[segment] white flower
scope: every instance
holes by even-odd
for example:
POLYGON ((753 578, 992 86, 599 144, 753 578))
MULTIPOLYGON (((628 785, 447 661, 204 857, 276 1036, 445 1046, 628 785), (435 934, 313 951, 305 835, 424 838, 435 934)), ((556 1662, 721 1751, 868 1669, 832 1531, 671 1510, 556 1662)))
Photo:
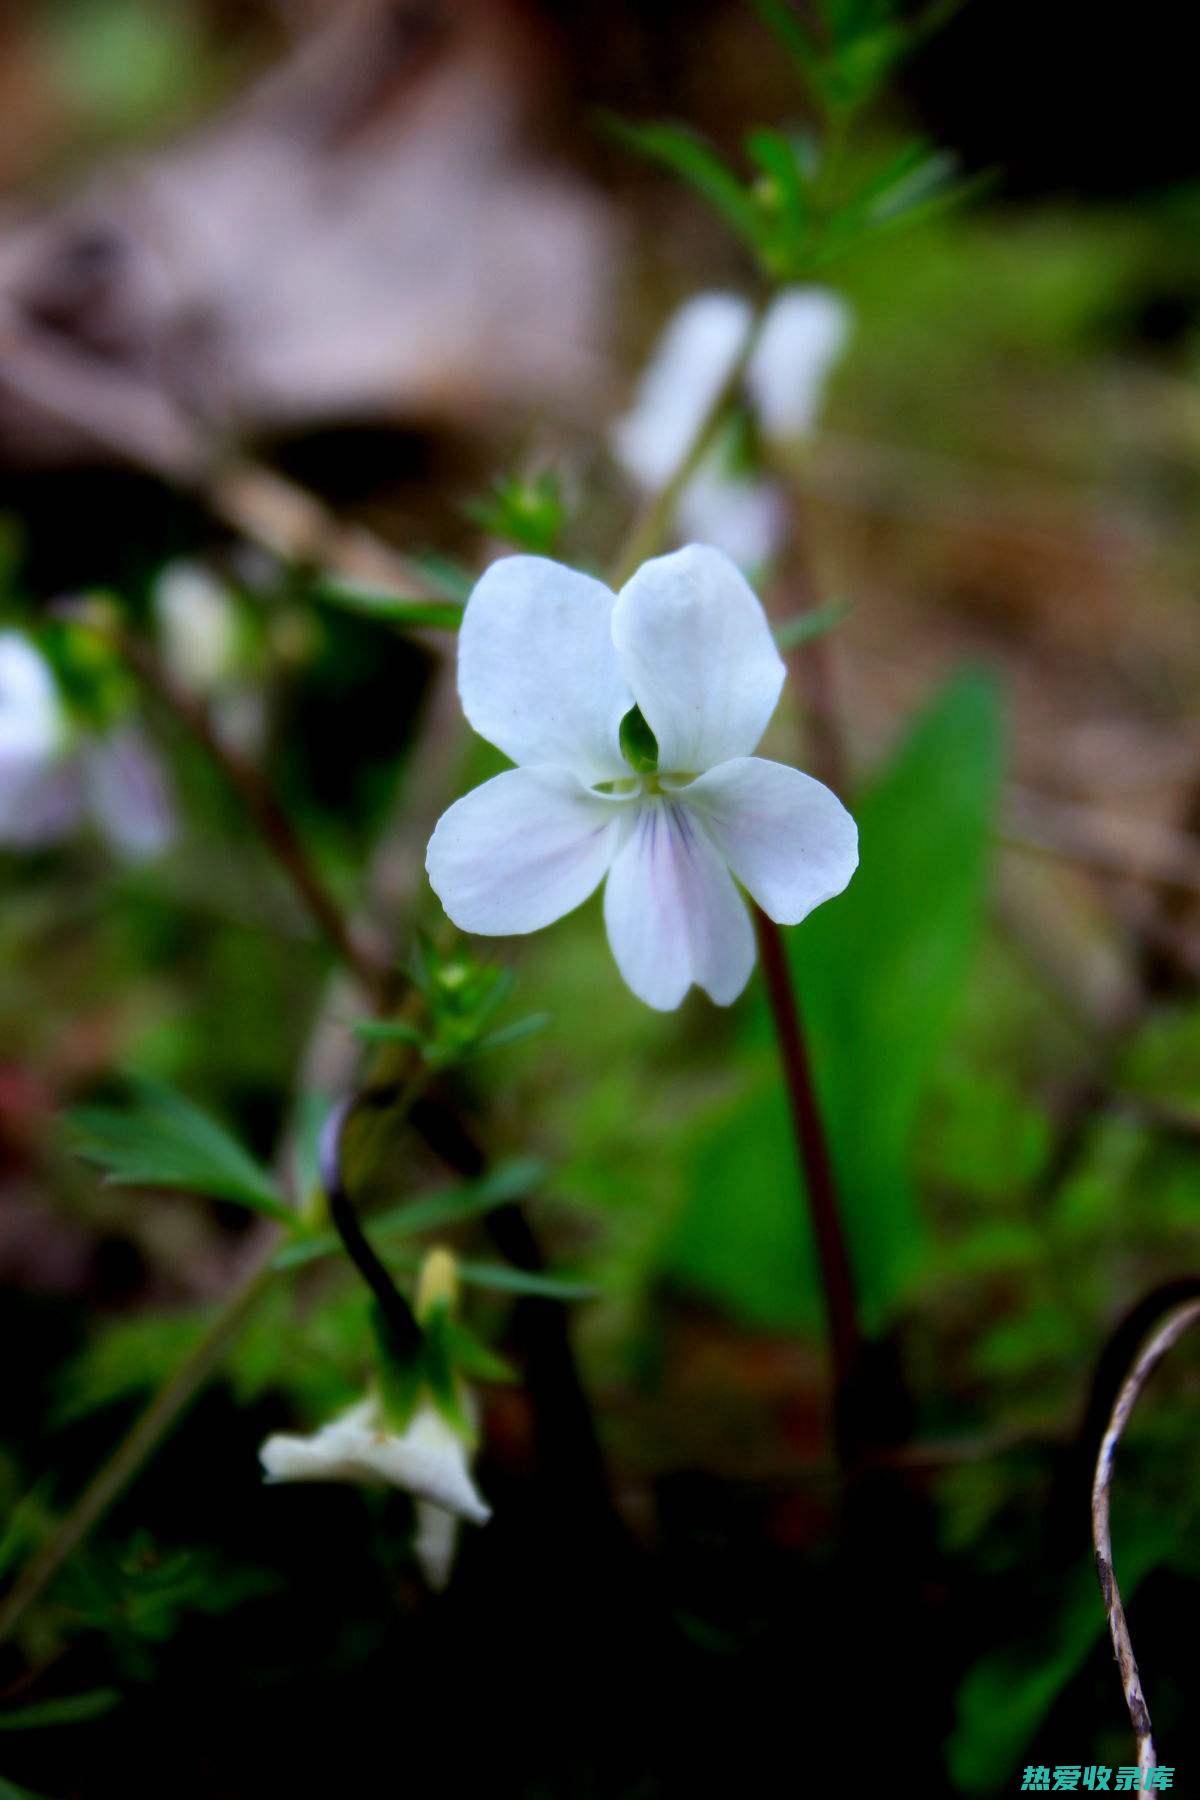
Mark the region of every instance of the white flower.
POLYGON ((121 724, 102 734, 74 733, 67 720, 49 664, 25 635, 13 630, 0 632, 0 842, 23 850, 58 841, 76 831, 88 815, 113 846, 133 860, 159 853, 173 837, 174 818, 160 763, 137 728, 121 724))
MULTIPOLYGON (((749 301, 732 293, 712 292, 693 296, 671 319, 640 381, 632 408, 613 428, 612 447, 619 462, 639 485, 650 492, 664 485, 682 460, 736 364, 753 316, 749 301)), ((760 432, 769 442, 786 445, 808 437, 815 426, 828 377, 849 336, 850 313, 838 296, 820 288, 791 288, 780 293, 770 306, 745 373, 744 388, 760 432)), ((677 523, 684 535, 714 543, 746 568, 765 562, 779 548, 785 532, 786 506, 777 485, 753 474, 730 472, 725 465, 723 445, 717 443, 678 501, 677 523)))
POLYGON ((73 821, 74 799, 70 784, 52 777, 68 732, 51 670, 32 644, 18 631, 0 631, 0 842, 23 847, 56 836, 73 821))
POLYGON ((211 692, 224 685, 235 665, 238 639, 237 612, 228 591, 202 564, 179 559, 167 565, 156 580, 153 597, 163 660, 170 674, 183 688, 202 694, 211 692))
POLYGON ((387 1425, 379 1400, 370 1396, 308 1437, 280 1434, 268 1437, 259 1455, 268 1481, 342 1481, 406 1489, 417 1499, 476 1524, 486 1523, 491 1510, 481 1497, 470 1473, 468 1445, 428 1400, 421 1403, 404 1432, 396 1432, 387 1425))
POLYGON ((430 880, 451 919, 465 931, 497 936, 531 932, 572 911, 607 878, 603 914, 619 971, 636 995, 657 1010, 674 1009, 695 982, 719 1004, 732 1003, 748 981, 755 957, 754 930, 734 877, 773 920, 792 925, 845 887, 857 864, 857 828, 830 790, 804 773, 753 755, 778 700, 785 672, 760 603, 738 570, 720 550, 694 545, 644 564, 617 596, 594 578, 541 558, 515 555, 492 564, 469 597, 460 636, 458 682, 465 713, 476 730, 518 764, 457 801, 440 819, 426 853, 430 880), (657 774, 637 774, 621 752, 620 723, 636 704, 658 743, 657 774))

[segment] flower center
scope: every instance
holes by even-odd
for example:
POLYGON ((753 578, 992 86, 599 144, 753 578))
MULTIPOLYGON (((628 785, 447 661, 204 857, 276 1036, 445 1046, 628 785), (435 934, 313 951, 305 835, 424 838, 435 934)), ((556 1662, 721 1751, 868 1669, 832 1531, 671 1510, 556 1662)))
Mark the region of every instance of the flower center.
POLYGON ((697 778, 693 772, 671 773, 651 772, 595 783, 592 791, 604 797, 626 801, 656 797, 670 797, 684 789, 697 778))

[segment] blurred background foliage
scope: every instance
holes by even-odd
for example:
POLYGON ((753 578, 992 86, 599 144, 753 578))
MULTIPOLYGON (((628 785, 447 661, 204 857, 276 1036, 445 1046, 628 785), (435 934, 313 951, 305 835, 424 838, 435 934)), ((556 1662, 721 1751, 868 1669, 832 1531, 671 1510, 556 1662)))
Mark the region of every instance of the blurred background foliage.
MULTIPOLYGON (((499 1023, 550 1015, 454 1073, 508 1163, 387 1243, 402 1275, 434 1230, 485 1265, 468 1313, 485 1341, 507 1343, 512 1303, 480 1225, 489 1207, 527 1193, 553 1272, 595 1297, 570 1301, 573 1335, 638 1578, 599 1597, 610 1559, 566 1490, 530 1500, 522 1389, 490 1389, 481 1476, 498 1518, 467 1544, 451 1593, 431 1601, 412 1572, 405 1500, 334 1489, 263 1491, 255 1452, 270 1429, 313 1426, 357 1391, 370 1352, 364 1300, 339 1261, 316 1262, 275 1285, 214 1384, 25 1623, 0 1691, 0 1795, 311 1793, 378 1757, 421 1789, 479 1778, 519 1796, 710 1792, 761 1756, 829 1757, 823 1717, 880 1736, 879 1768, 966 1795, 1010 1791, 1023 1764, 1133 1760, 1089 1558, 1085 1410, 1100 1350, 1143 1293, 1197 1266, 1200 1106, 1197 510, 1200 476, 1200 169, 1173 96, 1187 64, 1172 8, 1153 4, 1113 35, 1090 13, 969 0, 917 51, 869 122, 872 156, 927 137, 988 182, 968 203, 849 247, 827 277, 854 309, 854 334, 799 481, 798 517, 822 594, 848 606, 827 644, 863 843, 854 885, 790 938, 868 1326, 893 1360, 892 1492, 865 1544, 836 1519, 821 1306, 764 999, 652 1015, 616 981, 595 900, 555 929, 487 951, 517 976, 499 1023), (450 1748, 445 1735, 475 1717, 479 1744, 450 1748)), ((66 1111, 127 1104, 133 1076, 186 1094, 302 1200, 312 1164, 278 1149, 299 1116, 303 1145, 351 1054, 359 1013, 236 799, 169 706, 127 697, 164 764, 180 826, 160 857, 126 861, 92 830, 28 854, 0 851, 1 1574, 17 1569, 198 1333, 257 1243, 258 1222, 228 1197, 104 1184, 62 1127, 66 1111)), ((687 118, 737 167, 745 130, 796 111, 793 73, 751 6, 506 7, 469 7, 467 36, 520 38, 504 70, 535 155, 612 209, 618 257, 600 390, 567 421, 475 416, 488 362, 458 370, 455 398, 262 425, 255 452, 416 558, 439 604, 454 607, 505 521, 507 471, 545 477, 530 531, 569 559, 601 565, 630 511, 602 435, 672 303, 697 288, 746 285, 751 267, 697 198, 615 142, 606 118, 687 118)), ((440 920, 421 873, 425 834, 449 796, 500 766, 436 701, 440 645, 230 536, 193 494, 93 454, 35 456, 1 404, 4 623, 39 621, 63 595, 105 589, 152 635, 164 570, 198 557, 234 608, 237 647, 212 703, 263 768, 337 897, 351 906, 378 837, 398 836, 383 907, 406 963, 440 920)), ((115 152, 151 155, 224 109, 321 19, 322 6, 228 0, 39 0, 0 19, 0 225, 90 180, 115 152)), ((1200 1450, 1196 1355, 1184 1344, 1135 1419, 1118 1464, 1114 1545, 1165 1761, 1189 1765, 1200 1450)), ((377 1203, 417 1205, 449 1190, 430 1149, 406 1133, 383 1168, 377 1203)), ((767 751, 805 765, 814 738, 794 679, 767 751)), ((766 593, 777 618, 798 610, 786 568, 766 593)))

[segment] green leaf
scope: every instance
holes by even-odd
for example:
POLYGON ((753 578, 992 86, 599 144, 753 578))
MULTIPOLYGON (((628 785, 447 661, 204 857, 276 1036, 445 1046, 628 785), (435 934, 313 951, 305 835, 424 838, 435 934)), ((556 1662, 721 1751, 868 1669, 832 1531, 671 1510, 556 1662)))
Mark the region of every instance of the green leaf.
POLYGON ((535 1273, 518 1269, 509 1265, 480 1262, 458 1262, 458 1273, 463 1283, 502 1292, 555 1299, 566 1302, 587 1300, 597 1297, 601 1290, 596 1283, 567 1272, 553 1272, 535 1273))
POLYGON ((471 1428, 464 1400, 464 1392, 457 1371, 450 1307, 444 1302, 434 1307, 425 1320, 421 1354, 421 1374, 439 1413, 458 1432, 469 1436, 471 1428))
POLYGON ((325 577, 312 587, 313 598, 376 620, 387 625, 404 628, 426 627, 457 631, 462 622, 463 604, 457 600, 432 600, 425 598, 407 598, 325 577))
POLYGON ((553 471, 545 471, 533 477, 501 476, 495 481, 489 494, 482 500, 469 502, 464 508, 467 517, 491 535, 532 554, 551 556, 556 552, 566 517, 566 511, 559 481, 553 471))
POLYGON ((805 24, 796 9, 784 0, 750 0, 756 12, 794 61, 801 72, 812 80, 819 81, 822 75, 825 59, 824 49, 805 24))
POLYGON ((240 1204, 292 1225, 296 1218, 271 1177, 220 1124, 186 1098, 161 1085, 138 1079, 133 1104, 125 1109, 91 1106, 76 1108, 66 1119, 75 1152, 104 1170, 106 1182, 123 1186, 177 1189, 240 1204))
POLYGON ((60 1376, 52 1420, 55 1425, 86 1417, 108 1405, 134 1398, 159 1385, 195 1347, 210 1322, 211 1314, 202 1307, 161 1314, 139 1313, 105 1322, 79 1354, 66 1363, 60 1376))
POLYGON ((473 1057, 523 1041, 542 1032, 551 1023, 552 1015, 547 1012, 538 1012, 524 1016, 481 1037, 468 1052, 473 1057))
POLYGON ((509 1362, 486 1345, 461 1321, 451 1318, 446 1325, 446 1338, 453 1365, 462 1375, 478 1381, 493 1383, 510 1383, 518 1379, 516 1372, 509 1362))
MULTIPOLYGON (((530 1272, 505 1264, 474 1261, 456 1261, 457 1272, 462 1283, 499 1292, 571 1302, 596 1298, 603 1290, 594 1282, 565 1271, 530 1272)), ((388 1258, 389 1267, 399 1272, 413 1272, 419 1267, 419 1259, 414 1255, 388 1258)))
POLYGON ((366 1042, 400 1042, 423 1048, 426 1034, 419 1028, 406 1021, 369 1018, 354 1021, 352 1029, 355 1036, 366 1042))
MULTIPOLYGON (((477 1181, 459 1185, 442 1194, 407 1202, 369 1219, 371 1241, 383 1244, 434 1230, 446 1230, 530 1193, 545 1179, 546 1165, 534 1158, 520 1158, 504 1162, 477 1181)), ((291 1269, 339 1252, 342 1244, 335 1233, 325 1232, 290 1242, 281 1248, 273 1265, 280 1270, 291 1269)))
POLYGON ((0 1731, 15 1731, 72 1725, 93 1719, 109 1711, 121 1701, 120 1690, 113 1688, 99 1688, 82 1694, 32 1705, 11 1711, 0 1711, 0 1731))
POLYGON ((793 143, 781 133, 764 128, 751 131, 746 138, 746 152, 763 172, 763 181, 757 190, 764 235, 770 240, 765 250, 768 260, 784 272, 796 262, 814 224, 814 209, 799 145, 793 143))
POLYGON ((843 602, 833 602, 821 607, 808 609, 780 622, 774 629, 775 642, 780 651, 785 653, 797 649, 841 625, 850 615, 851 607, 843 602))
POLYGON ((415 552, 411 558, 438 593, 448 600, 465 604, 475 585, 477 577, 474 571, 457 560, 431 550, 415 552))
POLYGON ((753 196, 715 150, 690 128, 669 122, 637 124, 608 116, 606 122, 612 135, 629 150, 672 171, 700 194, 744 241, 757 250, 761 241, 761 220, 753 196))
MULTIPOLYGON (((877 1329, 900 1300, 923 1261, 925 1227, 917 1203, 913 1165, 915 1132, 978 940, 1000 769, 999 708, 991 683, 966 675, 952 683, 920 718, 903 747, 854 809, 860 826, 861 864, 845 894, 823 906, 789 936, 790 952, 867 1328, 877 1329)), ((676 1278, 721 1300, 741 1317, 774 1329, 817 1324, 822 1316, 814 1257, 767 1008, 758 993, 746 1016, 747 1050, 759 1056, 748 1090, 702 1133, 693 1157, 692 1192, 667 1264, 676 1278)))

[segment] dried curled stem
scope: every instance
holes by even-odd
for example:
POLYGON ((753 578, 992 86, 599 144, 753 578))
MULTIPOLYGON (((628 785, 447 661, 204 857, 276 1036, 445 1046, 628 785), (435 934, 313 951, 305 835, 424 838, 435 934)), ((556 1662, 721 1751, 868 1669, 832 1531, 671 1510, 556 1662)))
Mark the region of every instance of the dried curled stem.
POLYGON ((1141 1348, 1117 1395, 1097 1457, 1092 1492, 1092 1525, 1095 1560, 1108 1623, 1126 1702, 1137 1743, 1138 1763, 1144 1785, 1145 1771, 1158 1766, 1152 1727, 1112 1561, 1110 1510, 1112 1477, 1116 1450, 1135 1405, 1155 1368, 1184 1333, 1200 1319, 1200 1300, 1194 1299, 1175 1307, 1141 1348))

